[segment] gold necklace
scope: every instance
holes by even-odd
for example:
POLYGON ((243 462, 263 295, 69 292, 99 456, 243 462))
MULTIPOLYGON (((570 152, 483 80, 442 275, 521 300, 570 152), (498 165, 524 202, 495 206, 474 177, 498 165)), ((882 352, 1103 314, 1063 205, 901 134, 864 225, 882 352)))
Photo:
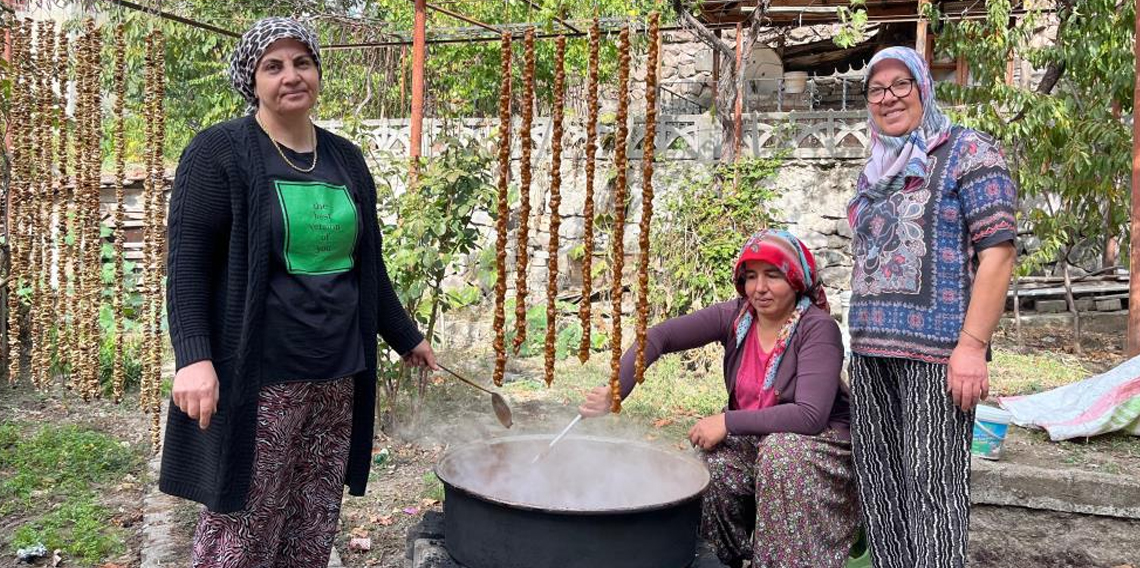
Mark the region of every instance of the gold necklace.
POLYGON ((263 131, 271 141, 285 163, 295 170, 304 173, 311 173, 315 169, 318 160, 317 143, 317 138, 314 125, 310 122, 312 129, 313 155, 313 162, 307 169, 299 167, 292 162, 286 155, 283 150, 281 145, 274 139, 262 122, 259 115, 255 113, 255 119, 263 131))

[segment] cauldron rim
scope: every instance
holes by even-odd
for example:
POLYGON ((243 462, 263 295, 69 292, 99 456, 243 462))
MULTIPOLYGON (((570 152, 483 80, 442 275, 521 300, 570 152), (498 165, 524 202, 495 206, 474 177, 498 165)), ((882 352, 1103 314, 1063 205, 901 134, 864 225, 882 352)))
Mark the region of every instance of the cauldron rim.
POLYGON ((644 450, 653 451, 695 466, 702 476, 699 489, 684 497, 647 505, 616 507, 600 509, 562 508, 550 508, 528 503, 514 501, 485 494, 463 485, 459 484, 448 478, 442 467, 448 460, 462 451, 477 447, 495 444, 540 440, 547 441, 554 436, 541 434, 497 437, 469 442, 447 450, 442 458, 432 467, 436 477, 449 489, 460 492, 476 499, 516 509, 572 516, 622 515, 633 513, 648 512, 672 508, 701 498, 711 481, 711 476, 705 464, 696 458, 666 451, 660 447, 634 440, 585 435, 568 437, 563 441, 578 440, 588 440, 612 444, 617 443, 636 446, 644 450))

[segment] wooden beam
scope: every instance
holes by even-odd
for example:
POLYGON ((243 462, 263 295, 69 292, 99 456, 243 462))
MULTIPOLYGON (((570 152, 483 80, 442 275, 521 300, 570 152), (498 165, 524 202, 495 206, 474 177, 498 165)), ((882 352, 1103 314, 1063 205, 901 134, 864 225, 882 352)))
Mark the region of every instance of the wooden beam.
MULTIPOLYGON (((467 23, 480 27, 497 34, 502 32, 499 29, 487 24, 442 7, 431 4, 425 2, 425 6, 430 9, 467 23)), ((421 2, 416 1, 417 11, 420 3, 421 2)))
MULTIPOLYGON (((920 57, 926 60, 929 65, 931 58, 930 50, 928 50, 928 23, 924 18, 920 18, 916 25, 916 38, 915 49, 918 53, 920 57)), ((922 14, 922 10, 929 2, 929 0, 919 0, 918 14, 922 14)))
MULTIPOLYGON (((1127 353, 1130 358, 1140 354, 1140 120, 1133 120, 1133 151, 1131 184, 1130 253, 1130 274, 1129 309, 1127 337, 1127 353)), ((1136 41, 1134 47, 1136 75, 1134 81, 1134 99, 1133 114, 1140 108, 1140 41, 1136 41)), ((1135 37, 1140 38, 1140 12, 1139 10, 1134 25, 1135 37)))

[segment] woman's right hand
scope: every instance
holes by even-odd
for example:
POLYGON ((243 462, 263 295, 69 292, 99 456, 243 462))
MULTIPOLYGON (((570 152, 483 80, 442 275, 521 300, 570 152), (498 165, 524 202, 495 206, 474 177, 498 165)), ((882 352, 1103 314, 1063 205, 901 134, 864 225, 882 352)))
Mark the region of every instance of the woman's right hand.
POLYGON ((206 430, 209 426, 212 415, 216 413, 219 394, 219 385, 215 369, 211 360, 203 360, 184 367, 177 371, 174 380, 172 391, 172 399, 175 405, 192 419, 198 420, 201 429, 206 430))
POLYGON ((602 416, 610 412, 612 401, 612 392, 609 386, 601 386, 593 389, 587 393, 586 400, 579 406, 579 414, 586 418, 590 418, 602 416))

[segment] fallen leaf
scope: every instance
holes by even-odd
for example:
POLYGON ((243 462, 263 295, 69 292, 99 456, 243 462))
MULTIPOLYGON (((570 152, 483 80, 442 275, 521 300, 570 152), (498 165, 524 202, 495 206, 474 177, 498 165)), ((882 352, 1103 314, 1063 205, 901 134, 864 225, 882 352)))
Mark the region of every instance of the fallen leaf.
POLYGON ((671 418, 663 418, 655 421, 653 423, 654 428, 662 428, 671 424, 675 421, 671 418))
POLYGON ((348 544, 348 550, 355 552, 368 552, 371 548, 371 539, 367 537, 363 537, 361 538, 351 538, 348 544))
POLYGON ((436 499, 432 498, 424 498, 421 502, 421 506, 427 508, 435 505, 439 503, 440 501, 436 499))
POLYGON ((378 518, 376 522, 383 526, 389 526, 391 525, 396 521, 392 515, 386 515, 378 518))
POLYGON ((368 530, 363 526, 358 526, 351 529, 350 534, 355 537, 359 537, 363 538, 368 536, 368 530))
POLYGON ((100 566, 99 568, 126 568, 123 565, 111 562, 109 562, 100 566))

